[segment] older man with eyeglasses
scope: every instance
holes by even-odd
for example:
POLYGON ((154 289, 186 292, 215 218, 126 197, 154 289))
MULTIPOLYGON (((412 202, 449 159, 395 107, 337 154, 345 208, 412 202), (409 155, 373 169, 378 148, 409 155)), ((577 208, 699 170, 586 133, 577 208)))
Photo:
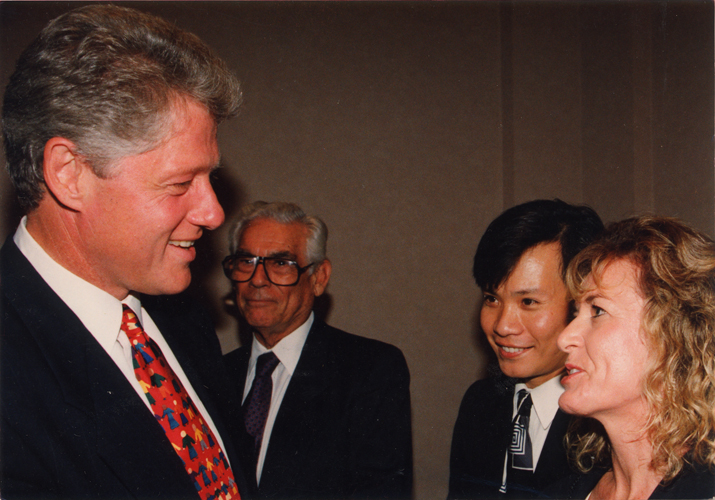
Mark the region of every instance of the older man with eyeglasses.
POLYGON ((326 290, 332 267, 326 256, 327 227, 318 217, 307 216, 296 204, 256 202, 243 208, 230 236, 231 255, 223 260, 224 273, 233 282, 238 309, 253 331, 252 343, 226 355, 225 359, 231 375, 243 397, 242 413, 235 423, 237 439, 242 445, 242 460, 256 498, 306 499, 375 498, 407 499, 412 495, 412 455, 408 367, 400 350, 382 342, 353 335, 331 327, 314 316, 314 300, 326 290))

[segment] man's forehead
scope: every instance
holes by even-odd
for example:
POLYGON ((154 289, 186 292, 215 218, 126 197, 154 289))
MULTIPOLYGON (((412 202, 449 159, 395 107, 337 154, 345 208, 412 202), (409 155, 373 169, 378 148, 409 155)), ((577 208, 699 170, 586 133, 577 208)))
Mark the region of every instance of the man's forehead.
POLYGON ((307 238, 307 229, 304 225, 297 222, 283 223, 267 218, 259 218, 248 222, 240 237, 239 244, 239 250, 253 253, 259 250, 273 254, 282 253, 299 254, 305 246, 307 238))
POLYGON ((551 242, 537 245, 528 249, 522 254, 514 267, 504 280, 498 285, 497 290, 507 290, 511 293, 523 294, 534 293, 544 289, 551 289, 556 285, 564 285, 561 270, 561 248, 559 242, 551 242))

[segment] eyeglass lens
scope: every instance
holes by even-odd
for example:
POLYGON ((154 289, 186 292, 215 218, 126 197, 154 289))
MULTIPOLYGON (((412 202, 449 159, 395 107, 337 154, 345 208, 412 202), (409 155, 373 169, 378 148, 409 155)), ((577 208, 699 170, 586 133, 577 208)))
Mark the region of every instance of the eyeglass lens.
MULTIPOLYGON (((297 282, 300 273, 297 263, 294 261, 278 258, 262 258, 261 261, 268 278, 272 283, 280 285, 291 285, 297 282)), ((256 270, 259 260, 259 257, 237 257, 233 263, 231 277, 235 281, 242 282, 250 280, 256 270)))

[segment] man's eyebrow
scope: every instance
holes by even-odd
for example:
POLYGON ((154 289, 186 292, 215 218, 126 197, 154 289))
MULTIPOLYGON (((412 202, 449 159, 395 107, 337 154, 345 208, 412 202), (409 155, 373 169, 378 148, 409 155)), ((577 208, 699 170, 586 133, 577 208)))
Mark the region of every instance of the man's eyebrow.
POLYGON ((518 290, 512 293, 512 295, 521 296, 540 293, 542 291, 538 288, 528 288, 530 289, 526 289, 518 290))
POLYGON ((268 257, 275 258, 280 258, 288 260, 296 260, 297 256, 294 254, 290 252, 286 251, 281 251, 277 252, 269 253, 268 257))
MULTIPOLYGON (((288 251, 280 251, 276 252, 272 252, 264 257, 271 258, 275 258, 289 260, 296 260, 297 256, 293 253, 288 251)), ((247 257, 256 257, 253 253, 247 251, 239 248, 234 254, 237 255, 247 257)))

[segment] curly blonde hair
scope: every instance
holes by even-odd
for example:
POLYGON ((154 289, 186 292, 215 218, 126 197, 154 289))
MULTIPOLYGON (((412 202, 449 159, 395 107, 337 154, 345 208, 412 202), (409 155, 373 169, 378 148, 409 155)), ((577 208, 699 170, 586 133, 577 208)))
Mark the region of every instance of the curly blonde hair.
MULTIPOLYGON (((636 266, 640 292, 646 300, 642 324, 651 353, 651 363, 645 377, 644 396, 649 408, 649 417, 643 428, 653 448, 652 468, 664 475, 664 483, 672 480, 682 469, 685 464, 693 462, 711 466, 715 465, 715 245, 709 237, 674 218, 647 215, 631 218, 611 224, 599 238, 575 257, 567 270, 566 283, 573 296, 579 297, 586 293, 585 280, 590 274, 597 285, 606 265, 618 260, 628 260, 636 266)), ((585 472, 597 465, 610 466, 611 454, 610 443, 603 426, 591 419, 580 419, 569 431, 566 440, 569 454, 579 469, 585 472)))

